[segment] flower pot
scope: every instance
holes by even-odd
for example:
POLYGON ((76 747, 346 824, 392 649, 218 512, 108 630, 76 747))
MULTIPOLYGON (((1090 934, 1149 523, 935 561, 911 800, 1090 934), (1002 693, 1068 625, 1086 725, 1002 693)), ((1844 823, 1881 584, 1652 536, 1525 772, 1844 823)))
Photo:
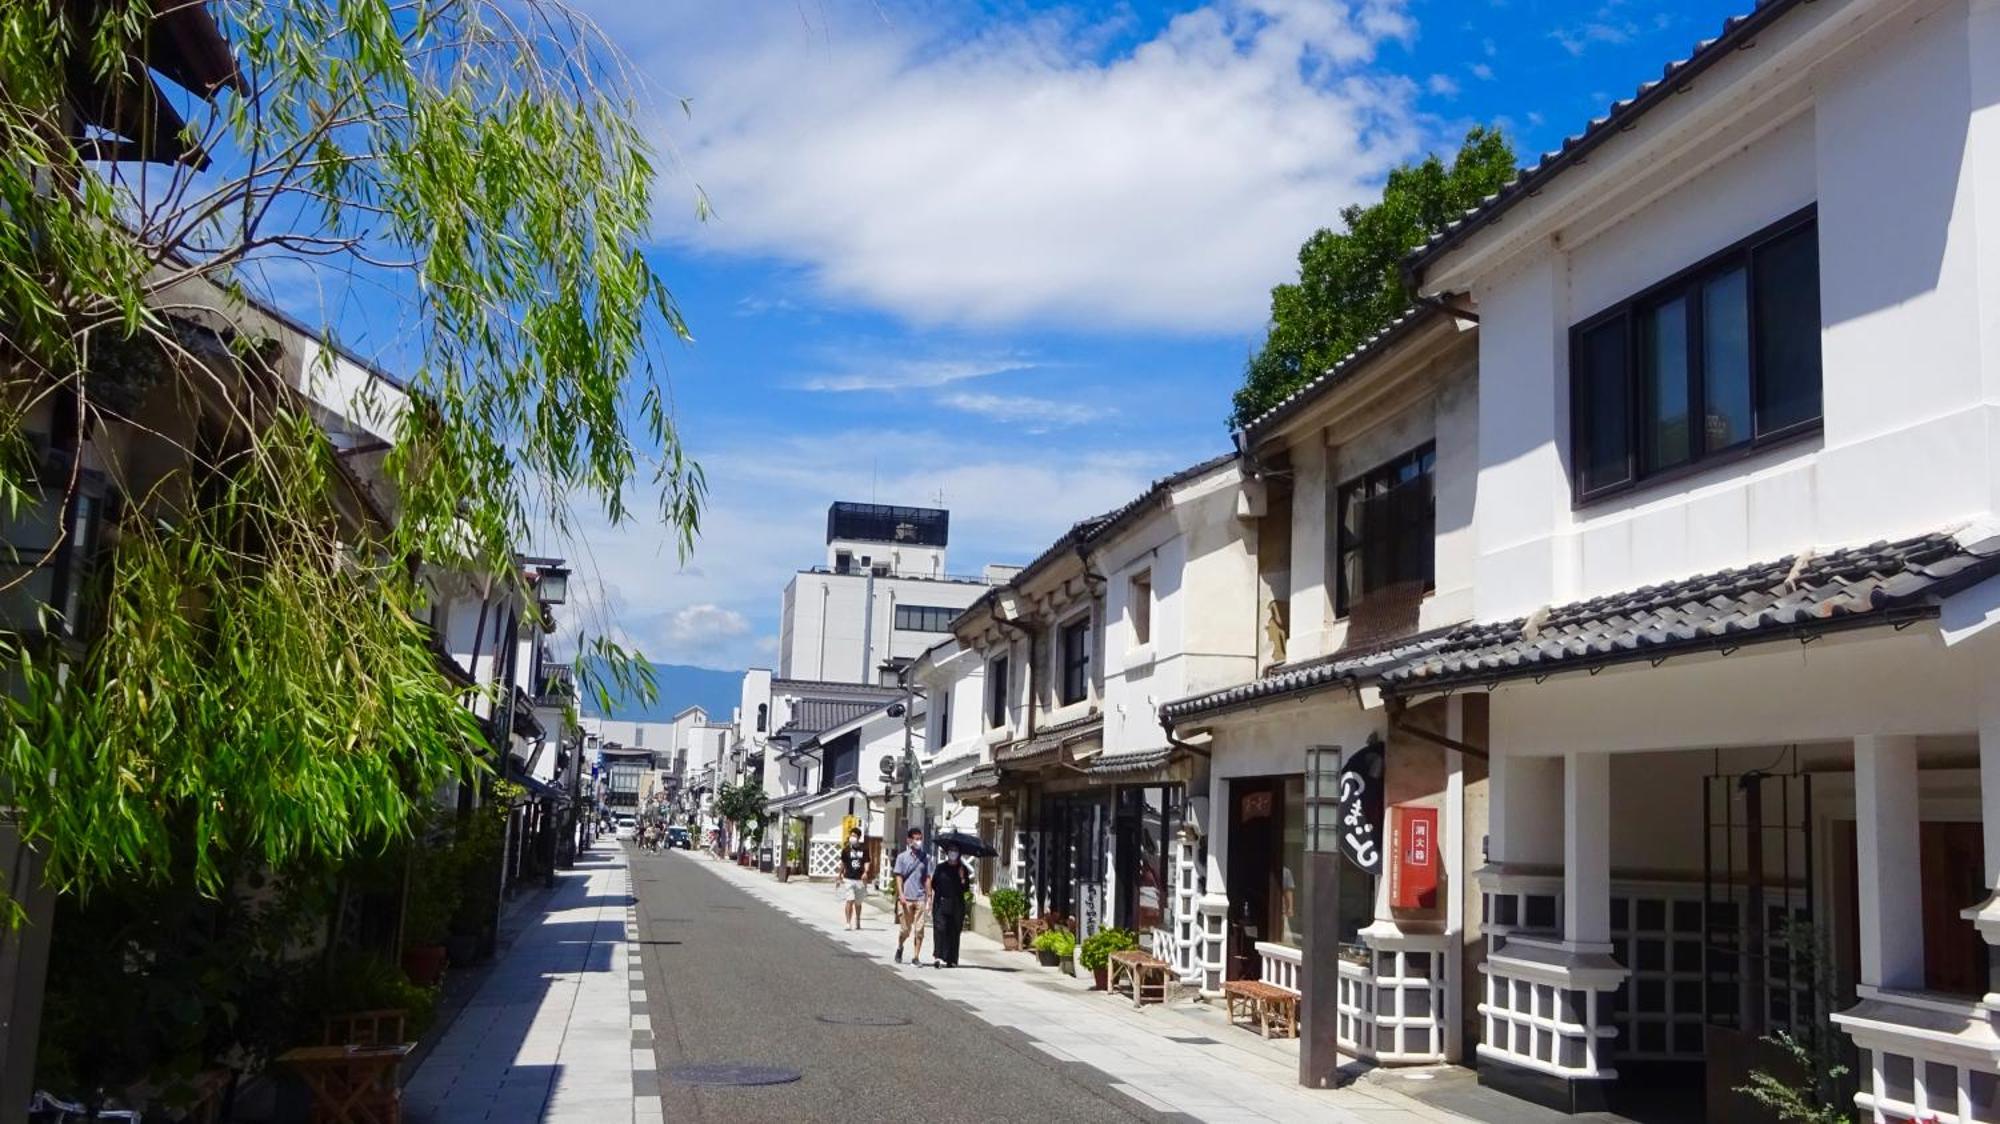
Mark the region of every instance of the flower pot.
POLYGON ((1066 957, 1059 960, 1058 966, 1066 976, 1076 977, 1077 972, 1077 965, 1073 955, 1070 957, 1066 957))
POLYGON ((404 949, 401 960, 402 969, 412 983, 426 987, 435 986, 441 981, 447 962, 447 950, 441 943, 411 944, 404 949))
POLYGON ((1092 969, 1093 990, 1107 990, 1108 984, 1108 965, 1092 969))
POLYGON ((1018 935, 1011 931, 1003 934, 1002 939, 1003 951, 1018 951, 1021 947, 1018 935))
POLYGON ((1040 965, 1046 967, 1057 967, 1061 961, 1054 951, 1045 949, 1035 949, 1040 965))

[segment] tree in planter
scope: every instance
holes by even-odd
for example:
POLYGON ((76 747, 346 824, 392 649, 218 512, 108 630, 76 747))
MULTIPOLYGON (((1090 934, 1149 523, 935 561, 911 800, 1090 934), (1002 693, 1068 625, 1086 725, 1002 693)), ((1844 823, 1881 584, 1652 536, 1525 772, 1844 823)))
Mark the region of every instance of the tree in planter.
POLYGON ((1137 935, 1130 930, 1110 925, 1083 939, 1078 952, 1078 959, 1082 967, 1092 972, 1097 987, 1101 989, 1105 986, 1110 956, 1116 952, 1134 950, 1139 947, 1137 935))
POLYGON ((761 844, 767 798, 760 782, 754 779, 746 779, 737 783, 723 786, 718 795, 716 805, 717 814, 735 827, 739 841, 753 851, 761 844))
MULTIPOLYGON (((438 672, 428 630, 428 570, 497 576, 529 595, 513 557, 516 544, 569 532, 580 503, 617 525, 635 517, 635 480, 685 546, 695 534, 705 483, 681 446, 658 379, 662 345, 686 332, 663 283, 642 255, 654 172, 618 55, 584 18, 547 0, 227 0, 171 8, 146 0, 15 6, 1 22, 0 208, 13 218, 0 240, 0 322, 8 326, 0 400, 0 509, 13 513, 56 499, 72 512, 90 443, 134 433, 166 443, 185 462, 161 475, 157 457, 93 462, 119 512, 90 546, 79 607, 46 605, 42 624, 71 642, 18 632, 0 638, 0 663, 10 682, 0 734, 0 783, 54 884, 74 892, 142 880, 221 895, 231 869, 337 859, 397 838, 484 736, 456 686, 438 672), (378 295, 409 386, 340 387, 331 349, 286 357, 244 304, 278 276, 332 279, 378 295), (305 386, 391 434, 386 451, 336 450, 305 386), (206 75, 146 66, 200 31, 213 11, 223 41, 206 75), (132 135, 83 130, 76 113, 140 106, 110 122, 132 135), (360 492, 393 498, 394 519, 358 514, 360 492), (196 409, 188 434, 158 423, 196 409), (176 74, 193 89, 158 92, 176 74)), ((581 671, 592 680, 644 678, 644 665, 593 639, 581 671)), ((306 335, 333 329, 318 315, 306 335)))
POLYGON ((1029 902, 1025 893, 1017 888, 1003 887, 992 892, 989 898, 989 907, 1002 932, 1005 946, 1009 948, 1018 948, 1019 938, 1018 925, 1028 912, 1029 902))

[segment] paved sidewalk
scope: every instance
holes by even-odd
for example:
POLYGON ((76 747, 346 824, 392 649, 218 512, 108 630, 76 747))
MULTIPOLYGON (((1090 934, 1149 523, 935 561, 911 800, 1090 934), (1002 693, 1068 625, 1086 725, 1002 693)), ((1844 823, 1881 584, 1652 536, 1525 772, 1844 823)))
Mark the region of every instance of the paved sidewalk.
POLYGON ((628 926, 633 898, 624 847, 608 841, 581 856, 576 869, 560 872, 544 916, 527 924, 404 1088, 404 1118, 412 1124, 507 1124, 621 1121, 630 1124, 658 1124, 662 1114, 647 1050, 638 1084, 650 1095, 636 1098, 629 996, 639 985, 629 978, 628 926))
MULTIPOLYGON (((1204 1004, 1180 1003, 1136 1009, 1129 1002, 1088 990, 1088 982, 1036 967, 1023 953, 1005 953, 994 940, 969 932, 962 939, 960 969, 904 968, 910 977, 992 1025, 1017 1028, 1053 1059, 1086 1063, 1110 1077, 1116 1090, 1149 1108, 1208 1121, 1320 1120, 1376 1124, 1423 1124, 1466 1120, 1395 1092, 1370 1085, 1325 1091, 1306 1090, 1296 1084, 1297 1055, 1295 1043, 1268 1041, 1228 1024, 1220 1012, 1204 1004)), ((883 910, 872 911, 863 932, 844 930, 830 885, 797 881, 788 883, 701 855, 682 852, 685 858, 855 951, 888 961, 894 949, 894 931, 883 910)))

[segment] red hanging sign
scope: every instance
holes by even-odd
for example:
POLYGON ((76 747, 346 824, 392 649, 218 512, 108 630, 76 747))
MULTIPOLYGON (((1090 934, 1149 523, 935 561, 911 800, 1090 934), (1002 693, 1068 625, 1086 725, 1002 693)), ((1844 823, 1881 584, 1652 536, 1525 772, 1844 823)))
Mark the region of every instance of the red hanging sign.
POLYGON ((1390 843, 1393 860, 1390 866, 1390 905, 1397 909, 1432 909, 1436 907, 1440 865, 1437 809, 1396 804, 1391 810, 1390 843))

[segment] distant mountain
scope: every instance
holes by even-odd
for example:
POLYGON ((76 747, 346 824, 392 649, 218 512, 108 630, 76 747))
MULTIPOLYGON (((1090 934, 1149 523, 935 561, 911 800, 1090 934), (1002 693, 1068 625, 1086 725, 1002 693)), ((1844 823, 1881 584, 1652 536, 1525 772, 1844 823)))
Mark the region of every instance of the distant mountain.
MULTIPOLYGON (((636 698, 613 695, 610 713, 604 715, 595 691, 586 692, 580 708, 584 715, 631 721, 665 722, 690 705, 703 706, 712 721, 727 722, 741 698, 742 672, 678 665, 652 664, 656 693, 654 702, 649 705, 636 698)), ((608 677, 600 677, 609 689, 608 677)))

